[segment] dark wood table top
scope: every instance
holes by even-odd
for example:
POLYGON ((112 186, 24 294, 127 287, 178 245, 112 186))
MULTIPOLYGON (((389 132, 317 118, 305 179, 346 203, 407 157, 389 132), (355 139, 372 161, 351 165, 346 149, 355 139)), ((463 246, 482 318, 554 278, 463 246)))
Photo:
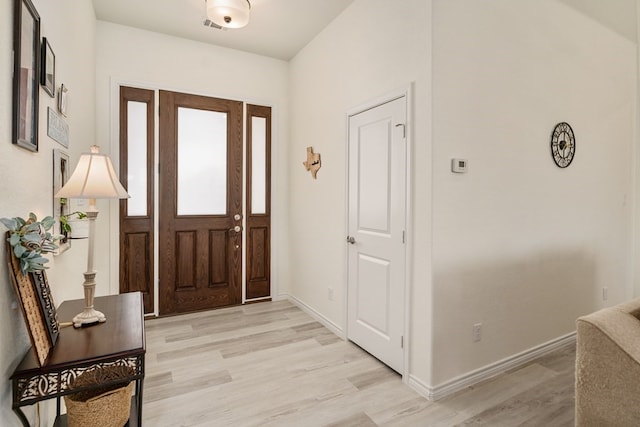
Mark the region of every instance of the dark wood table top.
MULTIPOLYGON (((116 295, 96 297, 94 301, 95 309, 104 313, 106 317, 106 322, 91 326, 77 329, 71 326, 60 329, 60 333, 56 344, 51 351, 44 365, 39 368, 31 348, 14 372, 11 378, 57 371, 62 369, 87 364, 91 364, 116 358, 145 354, 144 316, 143 311, 142 296, 140 292, 116 295)), ((61 323, 68 322, 84 309, 84 299, 64 301, 57 310, 58 318, 61 323)))

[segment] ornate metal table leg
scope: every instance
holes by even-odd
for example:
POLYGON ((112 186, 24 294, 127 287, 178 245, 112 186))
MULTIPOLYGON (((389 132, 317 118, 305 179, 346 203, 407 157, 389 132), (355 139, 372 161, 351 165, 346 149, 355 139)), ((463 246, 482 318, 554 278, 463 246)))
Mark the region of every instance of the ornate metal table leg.
POLYGON ((30 427, 30 425, 25 415, 21 409, 20 407, 14 407, 13 409, 16 414, 21 421, 24 427, 30 427))
POLYGON ((142 416, 143 394, 143 384, 144 378, 141 378, 137 380, 137 383, 136 388, 138 411, 137 409, 138 421, 138 427, 142 427, 142 416))

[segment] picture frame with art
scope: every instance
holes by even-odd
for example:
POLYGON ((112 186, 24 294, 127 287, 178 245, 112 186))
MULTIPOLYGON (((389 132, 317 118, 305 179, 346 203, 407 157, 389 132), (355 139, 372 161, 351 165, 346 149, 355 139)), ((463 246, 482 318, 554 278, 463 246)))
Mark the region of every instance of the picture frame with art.
POLYGON ((12 137, 12 143, 33 152, 38 152, 38 111, 40 71, 40 16, 30 0, 14 0, 14 55, 13 86, 12 137))
POLYGON ((58 192, 67 182, 69 178, 69 170, 70 166, 68 154, 59 149, 53 149, 53 216, 57 224, 57 231, 64 236, 58 243, 58 249, 56 255, 63 253, 71 247, 71 242, 62 227, 62 223, 60 219, 63 216, 67 217, 70 213, 69 201, 64 198, 56 198, 55 196, 58 192))
POLYGON ((67 113, 68 107, 68 88, 63 84, 62 84, 58 92, 58 110, 61 115, 65 117, 67 117, 68 111, 67 113))
POLYGON ((42 41, 41 56, 41 80, 40 82, 46 92, 53 98, 55 98, 55 55, 51 47, 48 39, 45 36, 42 41))

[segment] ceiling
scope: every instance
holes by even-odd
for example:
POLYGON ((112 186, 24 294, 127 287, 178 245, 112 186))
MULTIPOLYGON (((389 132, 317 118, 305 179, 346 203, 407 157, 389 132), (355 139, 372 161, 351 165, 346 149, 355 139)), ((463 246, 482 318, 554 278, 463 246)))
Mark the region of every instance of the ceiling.
POLYGON ((205 0, 92 0, 97 19, 179 37, 286 60, 290 59, 307 44, 336 17, 354 1, 352 0, 251 0, 251 18, 248 26, 242 29, 222 30, 204 26, 203 23, 206 18, 205 0))
POLYGON ((636 0, 560 0, 560 1, 592 18, 614 31, 635 43, 637 42, 636 0))
MULTIPOLYGON (((97 19, 179 37, 286 60, 290 59, 307 44, 338 15, 355 0, 251 0, 251 20, 247 27, 235 30, 220 30, 204 26, 202 22, 206 19, 205 0, 92 0, 97 19)), ((634 42, 637 42, 636 0, 559 0, 634 42)))

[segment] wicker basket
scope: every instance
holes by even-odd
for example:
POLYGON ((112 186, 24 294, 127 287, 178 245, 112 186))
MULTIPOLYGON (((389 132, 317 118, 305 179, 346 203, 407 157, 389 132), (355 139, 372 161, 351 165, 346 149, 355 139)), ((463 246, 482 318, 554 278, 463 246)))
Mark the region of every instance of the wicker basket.
MULTIPOLYGON (((65 396, 65 402, 67 409, 67 421, 68 427, 122 427, 129 421, 131 406, 131 399, 134 383, 130 381, 127 385, 119 384, 88 390, 65 396)), ((96 384, 117 379, 130 377, 130 368, 117 366, 113 367, 96 369, 83 373, 71 384, 70 388, 79 388, 91 384, 96 384)))

